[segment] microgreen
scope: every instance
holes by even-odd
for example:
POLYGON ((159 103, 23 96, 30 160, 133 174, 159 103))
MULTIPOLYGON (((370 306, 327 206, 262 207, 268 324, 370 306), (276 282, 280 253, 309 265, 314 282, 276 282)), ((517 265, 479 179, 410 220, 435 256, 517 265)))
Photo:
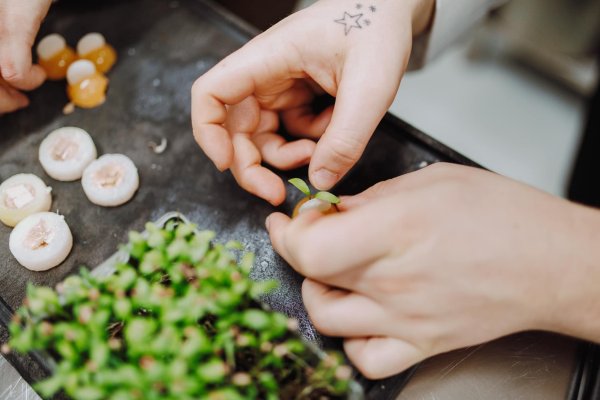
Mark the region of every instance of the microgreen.
POLYGON ((287 181, 290 183, 299 190, 306 196, 309 197, 311 196, 311 192, 309 187, 305 181, 299 178, 293 178, 287 181))
POLYGON ((321 192, 316 193, 314 197, 321 200, 328 202, 332 204, 338 204, 340 203, 340 199, 336 196, 331 193, 324 191, 319 191, 321 192))
POLYGON ((318 191, 313 197, 309 187, 307 183, 303 180, 299 178, 293 178, 287 181, 299 190, 306 196, 310 198, 316 198, 327 202, 331 204, 340 204, 340 199, 336 196, 329 192, 323 191, 318 191))
POLYGON ((77 275, 71 276, 54 289, 29 285, 25 305, 18 310, 10 327, 10 347, 20 352, 43 351, 53 356, 57 365, 51 376, 35 386, 45 399, 58 393, 67 398, 87 400, 154 399, 258 399, 295 398, 300 399, 343 398, 349 389, 350 371, 339 354, 331 353, 321 360, 296 334, 297 322, 261 306, 258 300, 276 288, 276 281, 253 282, 248 276, 254 259, 250 253, 238 257, 233 252, 244 248, 238 242, 230 242, 224 245, 213 242, 214 232, 197 232, 195 225, 169 222, 164 229, 151 224, 146 226, 147 234, 132 233, 126 249, 130 254, 129 262, 117 264, 115 274, 105 277, 95 277, 84 269, 77 275))

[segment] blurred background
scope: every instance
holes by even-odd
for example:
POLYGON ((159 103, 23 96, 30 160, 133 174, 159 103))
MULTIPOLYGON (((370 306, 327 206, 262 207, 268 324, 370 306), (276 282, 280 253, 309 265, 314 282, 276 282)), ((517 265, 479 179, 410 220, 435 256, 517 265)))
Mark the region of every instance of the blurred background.
MULTIPOLYGON (((514 0, 490 14, 488 19, 421 70, 407 73, 390 111, 394 114, 477 162, 488 168, 557 195, 565 196, 570 175, 587 116, 587 105, 595 90, 598 79, 596 59, 600 28, 600 0, 514 0)), ((247 2, 220 0, 224 5, 261 29, 265 29, 292 11, 312 4, 315 0, 262 0, 247 2)))

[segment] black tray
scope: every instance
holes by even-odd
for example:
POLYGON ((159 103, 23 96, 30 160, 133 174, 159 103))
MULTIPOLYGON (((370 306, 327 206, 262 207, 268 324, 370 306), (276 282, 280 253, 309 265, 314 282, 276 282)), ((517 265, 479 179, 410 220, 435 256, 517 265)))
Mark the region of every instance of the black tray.
MULTIPOLYGON (((251 276, 256 279, 276 278, 281 282, 281 288, 267 300, 270 306, 298 319, 304 336, 322 345, 335 345, 334 341, 325 340, 315 331, 307 317, 301 301, 300 286, 302 278, 292 271, 272 249, 264 225, 265 219, 275 208, 241 190, 229 173, 219 173, 195 144, 190 127, 190 89, 194 80, 224 57, 241 46, 257 32, 230 14, 211 3, 197 0, 167 1, 159 0, 63 2, 54 5, 42 29, 41 35, 54 32, 62 33, 73 46, 85 32, 101 31, 119 52, 119 61, 109 75, 110 85, 107 102, 95 110, 76 110, 72 115, 63 115, 62 110, 67 101, 64 82, 49 82, 31 95, 32 105, 26 110, 0 118, 0 181, 20 172, 35 173, 53 188, 53 209, 65 215, 74 235, 74 251, 63 264, 47 272, 35 273, 20 267, 8 251, 9 228, 0 224, 0 322, 5 324, 24 298, 27 283, 53 286, 83 265, 95 266, 112 254, 131 229, 141 230, 146 221, 155 220, 169 210, 178 210, 201 227, 218 232, 218 240, 236 239, 257 255, 256 264, 251 276), (37 159, 37 149, 42 139, 53 129, 69 125, 81 127, 92 135, 100 153, 120 152, 130 156, 139 168, 141 187, 134 199, 124 206, 112 209, 95 206, 87 201, 79 182, 67 183, 55 181, 44 173, 37 159), (161 155, 154 154, 148 147, 148 141, 158 142, 163 137, 168 139, 168 149, 161 155)), ((388 114, 378 128, 362 159, 336 189, 339 194, 356 193, 379 181, 412 171, 432 162, 443 161, 474 165, 471 161, 396 118, 388 114)), ((366 388, 372 387, 379 398, 392 398, 410 375, 411 371, 377 384, 364 381, 366 388)), ((8 359, 29 382, 44 375, 36 360, 10 355, 8 359)), ((295 190, 280 209, 288 213, 299 198, 295 190)), ((306 170, 281 175, 287 177, 306 175, 306 170)), ((6 341, 6 329, 0 325, 0 341, 6 341)))

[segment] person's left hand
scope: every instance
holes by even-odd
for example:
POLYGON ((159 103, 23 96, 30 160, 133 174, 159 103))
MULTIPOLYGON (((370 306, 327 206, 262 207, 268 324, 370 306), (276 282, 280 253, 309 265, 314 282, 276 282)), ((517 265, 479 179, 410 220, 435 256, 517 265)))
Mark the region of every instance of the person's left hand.
POLYGON ((392 103, 409 60, 413 39, 425 31, 433 16, 434 0, 379 1, 371 3, 350 3, 345 0, 320 0, 311 6, 284 19, 220 62, 196 81, 192 89, 192 123, 195 138, 205 153, 220 171, 229 170, 242 188, 278 206, 285 200, 285 185, 280 177, 263 164, 268 164, 280 170, 290 170, 309 163, 309 179, 317 189, 327 190, 340 180, 358 160, 380 120, 392 103), (323 92, 335 97, 335 105, 316 114, 312 108, 314 98, 323 92), (289 134, 299 139, 288 141, 278 133, 279 122, 278 113, 289 134))
POLYGON ((437 165, 381 183, 356 196, 342 199, 342 213, 323 216, 317 212, 303 214, 293 220, 280 213, 269 215, 267 223, 274 249, 305 277, 303 298, 310 317, 317 329, 327 335, 345 337, 344 346, 351 361, 369 378, 380 378, 396 373, 429 356, 461 347, 477 344, 517 331, 532 329, 546 329, 599 340, 600 326, 595 322, 586 328, 576 310, 598 313, 597 283, 600 278, 597 245, 600 224, 598 211, 573 204, 495 174, 473 168, 448 164, 437 165))

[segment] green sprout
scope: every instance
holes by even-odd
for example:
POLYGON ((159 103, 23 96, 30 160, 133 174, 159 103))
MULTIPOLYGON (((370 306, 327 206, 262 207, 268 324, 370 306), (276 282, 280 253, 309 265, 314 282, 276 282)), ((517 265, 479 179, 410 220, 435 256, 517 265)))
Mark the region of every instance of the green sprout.
POLYGON ((340 199, 336 196, 329 192, 325 191, 319 191, 313 196, 307 183, 303 180, 299 178, 293 178, 287 181, 290 183, 304 194, 307 198, 316 198, 327 202, 334 205, 340 203, 340 199))
POLYGON ((37 391, 46 399, 55 395, 78 400, 195 399, 341 399, 346 397, 350 387, 351 371, 340 354, 333 352, 321 357, 299 338, 296 321, 262 306, 259 300, 278 286, 274 281, 254 282, 248 277, 253 263, 252 254, 239 255, 242 245, 236 242, 221 244, 213 242, 214 232, 197 232, 195 225, 172 222, 162 228, 152 224, 146 225, 147 234, 131 233, 127 250, 130 256, 128 261, 117 265, 115 274, 105 277, 95 277, 84 269, 77 275, 71 276, 54 289, 29 285, 25 305, 18 310, 10 327, 10 348, 20 352, 41 351, 52 356, 56 364, 50 377, 36 384, 37 391))

